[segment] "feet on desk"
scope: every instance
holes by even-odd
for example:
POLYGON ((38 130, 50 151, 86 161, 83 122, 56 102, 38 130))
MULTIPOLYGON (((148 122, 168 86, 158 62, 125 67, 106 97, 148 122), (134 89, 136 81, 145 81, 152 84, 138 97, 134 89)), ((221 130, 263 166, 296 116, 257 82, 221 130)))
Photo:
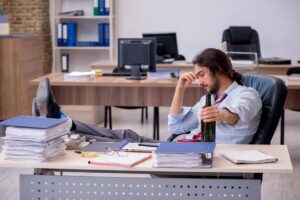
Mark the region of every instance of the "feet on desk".
POLYGON ((40 81, 36 95, 37 96, 33 99, 32 106, 32 115, 35 116, 45 116, 48 118, 60 118, 61 113, 60 112, 60 108, 58 104, 57 104, 52 92, 49 79, 48 78, 44 78, 44 79, 40 81))

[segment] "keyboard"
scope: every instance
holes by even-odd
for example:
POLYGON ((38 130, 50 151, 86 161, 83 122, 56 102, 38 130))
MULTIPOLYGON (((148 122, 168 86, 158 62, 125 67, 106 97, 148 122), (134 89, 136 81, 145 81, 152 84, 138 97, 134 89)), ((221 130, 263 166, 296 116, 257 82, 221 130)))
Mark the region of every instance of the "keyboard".
MULTIPOLYGON (((103 76, 131 76, 131 73, 125 72, 116 72, 112 73, 103 73, 103 76)), ((140 76, 147 76, 147 74, 148 73, 144 72, 139 73, 142 75, 140 76)))

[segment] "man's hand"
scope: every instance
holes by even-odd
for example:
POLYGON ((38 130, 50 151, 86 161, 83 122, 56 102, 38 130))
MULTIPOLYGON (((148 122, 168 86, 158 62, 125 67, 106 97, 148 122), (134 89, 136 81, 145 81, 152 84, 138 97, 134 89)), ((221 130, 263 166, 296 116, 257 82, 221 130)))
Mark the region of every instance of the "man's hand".
POLYGON ((211 106, 201 109, 200 113, 200 118, 205 122, 220 121, 224 123, 230 124, 232 125, 237 123, 239 119, 239 116, 236 114, 231 112, 227 109, 226 108, 220 109, 214 106, 211 106))
POLYGON ((196 80, 198 79, 196 78, 198 78, 194 72, 185 72, 187 73, 183 73, 180 77, 177 84, 176 89, 185 89, 196 80))
POLYGON ((222 120, 221 117, 222 117, 220 112, 218 108, 214 106, 211 106, 201 109, 200 114, 200 118, 205 122, 221 121, 222 120))

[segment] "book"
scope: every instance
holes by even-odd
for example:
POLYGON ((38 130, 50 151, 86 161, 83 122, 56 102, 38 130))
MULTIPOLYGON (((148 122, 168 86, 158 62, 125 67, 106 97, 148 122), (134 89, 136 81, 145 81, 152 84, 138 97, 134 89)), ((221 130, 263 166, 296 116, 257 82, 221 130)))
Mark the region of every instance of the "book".
POLYGON ((115 149, 121 149, 129 142, 126 140, 122 140, 124 141, 116 142, 94 142, 90 144, 89 144, 79 150, 82 152, 104 152, 106 148, 115 149))
POLYGON ((151 158, 151 154, 147 153, 128 153, 128 155, 126 156, 119 156, 116 153, 112 155, 108 155, 104 154, 97 158, 89 161, 89 164, 99 165, 108 166, 131 167, 132 167, 142 162, 151 158))
POLYGON ((240 163, 249 164, 253 164, 264 163, 275 162, 279 160, 275 157, 267 154, 258 150, 249 150, 247 151, 232 151, 222 152, 220 155, 227 159, 236 164, 242 164, 240 163))

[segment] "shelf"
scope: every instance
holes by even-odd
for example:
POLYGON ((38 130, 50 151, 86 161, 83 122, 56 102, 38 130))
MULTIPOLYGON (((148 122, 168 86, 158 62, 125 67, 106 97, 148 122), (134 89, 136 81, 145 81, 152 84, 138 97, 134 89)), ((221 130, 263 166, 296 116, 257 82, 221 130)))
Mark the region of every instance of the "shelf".
POLYGON ((108 19, 108 20, 114 16, 55 16, 55 19, 90 19, 95 20, 104 19, 108 19))
POLYGON ((110 47, 94 47, 90 46, 92 47, 55 47, 55 49, 66 50, 70 49, 71 50, 109 50, 112 48, 110 47))

